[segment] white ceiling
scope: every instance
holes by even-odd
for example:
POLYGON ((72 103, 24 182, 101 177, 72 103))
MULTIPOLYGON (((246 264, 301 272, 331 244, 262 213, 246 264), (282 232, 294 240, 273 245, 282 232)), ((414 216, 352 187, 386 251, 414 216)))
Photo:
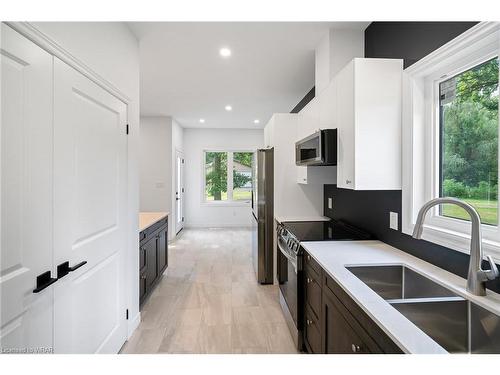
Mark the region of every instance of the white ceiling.
POLYGON ((209 23, 135 22, 127 24, 140 41, 141 67, 141 116, 173 116, 183 127, 228 128, 262 128, 274 112, 289 112, 314 85, 314 49, 330 27, 364 29, 368 22, 290 23, 209 23), (230 47, 233 56, 225 59, 218 54, 221 47, 230 47), (231 112, 225 111, 224 107, 229 104, 234 108, 231 112), (200 118, 206 119, 204 125, 199 122, 200 118), (254 124, 254 119, 260 119, 260 124, 254 124))

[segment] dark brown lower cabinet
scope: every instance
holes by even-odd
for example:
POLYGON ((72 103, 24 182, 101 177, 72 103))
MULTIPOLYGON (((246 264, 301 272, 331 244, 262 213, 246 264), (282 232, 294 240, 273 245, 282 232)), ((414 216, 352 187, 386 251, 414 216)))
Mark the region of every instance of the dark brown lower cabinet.
POLYGON ((161 227, 158 239, 158 273, 161 274, 165 269, 168 265, 168 227, 166 226, 162 228, 161 227))
POLYGON ((336 297, 326 289, 323 294, 323 328, 325 333, 324 338, 324 349, 326 354, 356 354, 383 353, 375 343, 355 320, 336 297))
POLYGON ((303 332, 305 347, 308 353, 339 354, 402 353, 402 351, 387 335, 327 273, 327 272, 306 253, 305 271, 304 284, 305 295, 304 306, 304 328, 303 332))
POLYGON ((153 284, 156 280, 158 276, 157 261, 157 249, 158 245, 157 242, 157 238, 152 238, 148 240, 144 246, 146 253, 146 285, 147 289, 151 288, 153 284))
POLYGON ((140 233, 139 264, 139 299, 141 307, 160 279, 168 265, 168 218, 164 218, 151 226, 140 233))
POLYGON ((308 351, 312 354, 317 354, 322 353, 322 343, 321 324, 321 320, 313 313, 311 309, 307 305, 305 313, 304 335, 304 343, 308 351))

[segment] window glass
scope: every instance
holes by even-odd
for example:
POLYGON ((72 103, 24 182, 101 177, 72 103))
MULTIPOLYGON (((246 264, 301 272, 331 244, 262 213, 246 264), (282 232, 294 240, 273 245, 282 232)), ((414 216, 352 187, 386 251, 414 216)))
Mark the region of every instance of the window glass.
POLYGON ((227 164, 228 156, 227 152, 205 152, 205 197, 206 201, 223 201, 227 200, 227 164))
MULTIPOLYGON (((499 61, 497 57, 442 82, 439 84, 440 98, 440 195, 462 199, 476 208, 479 213, 483 224, 498 225, 498 135, 499 121, 498 117, 499 97, 499 61)), ((469 221, 469 215, 462 209, 453 205, 445 205, 440 208, 440 215, 469 221)))
POLYGON ((233 200, 251 200, 252 194, 252 174, 253 152, 233 152, 233 200))

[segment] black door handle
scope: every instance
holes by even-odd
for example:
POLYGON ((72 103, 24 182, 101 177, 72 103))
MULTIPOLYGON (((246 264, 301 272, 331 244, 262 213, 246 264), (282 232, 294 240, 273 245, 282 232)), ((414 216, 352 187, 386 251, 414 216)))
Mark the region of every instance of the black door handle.
POLYGON ((69 261, 67 261, 57 266, 57 278, 59 279, 65 276, 70 272, 72 272, 76 270, 86 264, 87 264, 87 261, 83 261, 79 263, 72 267, 69 266, 69 261))
POLYGON ((38 293, 54 283, 59 279, 57 278, 52 278, 51 275, 51 271, 47 271, 37 276, 36 281, 36 287, 33 291, 33 293, 38 293))

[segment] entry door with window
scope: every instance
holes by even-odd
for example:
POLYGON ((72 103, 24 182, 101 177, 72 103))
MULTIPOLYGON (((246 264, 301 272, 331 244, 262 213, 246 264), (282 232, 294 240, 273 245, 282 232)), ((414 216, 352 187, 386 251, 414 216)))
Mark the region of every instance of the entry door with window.
POLYGON ((176 198, 175 207, 175 233, 179 232, 183 229, 184 225, 184 161, 184 156, 182 152, 176 150, 176 156, 175 189, 176 198))

